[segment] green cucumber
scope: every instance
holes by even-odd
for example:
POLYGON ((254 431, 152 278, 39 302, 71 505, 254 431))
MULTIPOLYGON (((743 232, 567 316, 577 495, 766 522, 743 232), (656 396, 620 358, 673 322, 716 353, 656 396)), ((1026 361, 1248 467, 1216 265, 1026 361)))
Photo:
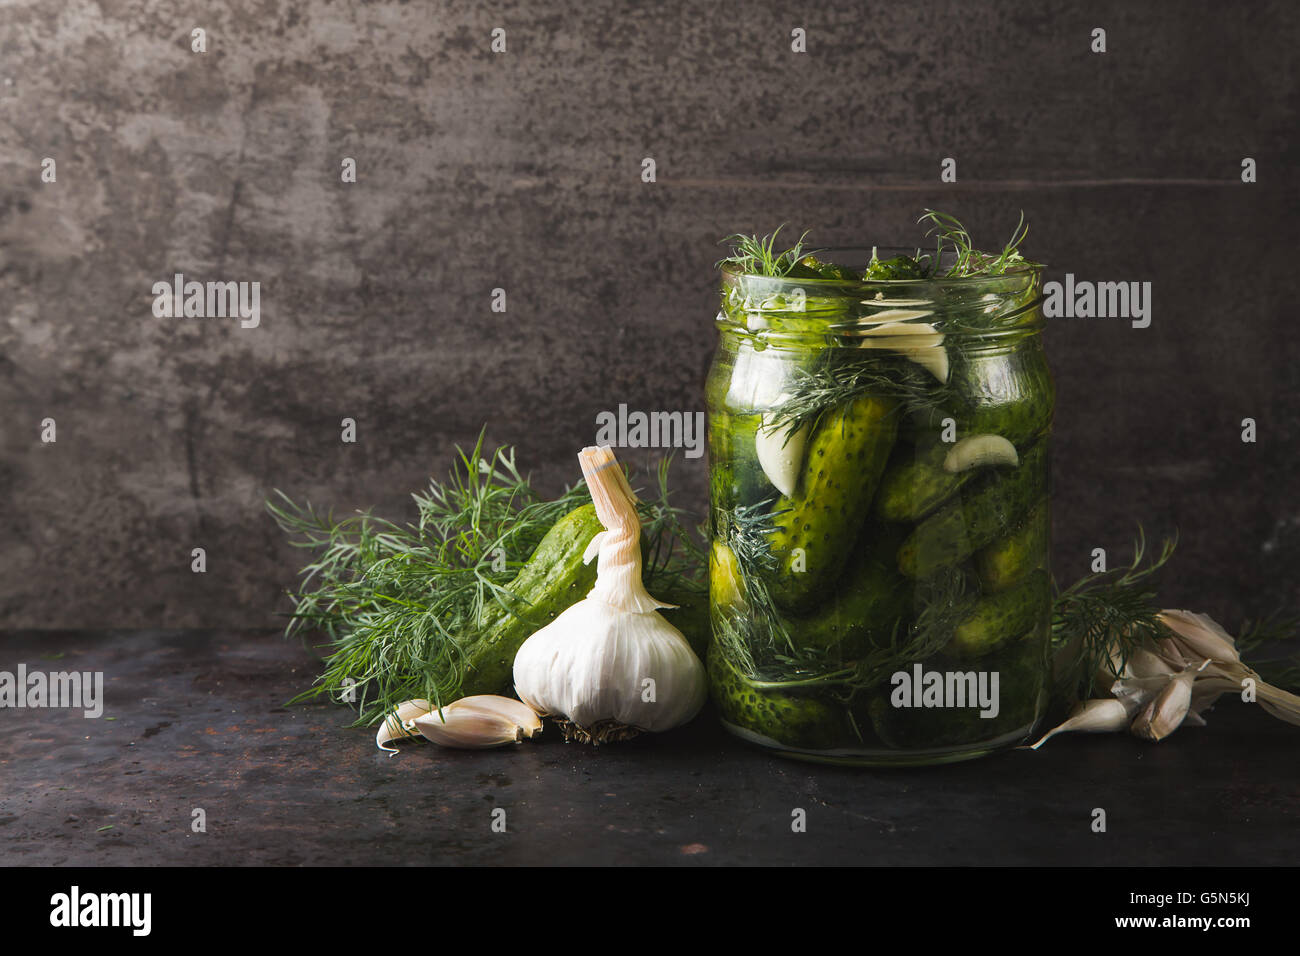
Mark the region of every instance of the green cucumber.
POLYGON ((1047 572, 1036 569, 1022 582, 1009 589, 976 599, 970 611, 956 626, 945 652, 963 660, 982 657, 1000 648, 1012 638, 1035 630, 1048 621, 1051 609, 1051 591, 1047 572))
POLYGON ((898 550, 898 568, 909 578, 925 578, 942 568, 958 564, 1011 529, 1019 525, 1032 507, 1045 494, 1047 474, 1046 441, 1040 441, 1021 455, 1021 461, 1017 468, 991 476, 919 523, 898 550))
POLYGON ((998 674, 998 715, 982 718, 978 708, 894 708, 891 699, 894 688, 888 685, 865 700, 865 706, 855 703, 854 712, 858 719, 868 718, 875 733, 887 746, 896 749, 917 749, 979 743, 997 738, 1033 724, 1046 706, 1047 644, 1040 632, 1030 632, 1005 643, 1000 650, 980 659, 977 665, 938 654, 922 664, 925 671, 998 674))
POLYGON ((594 505, 589 503, 573 510, 558 520, 546 534, 516 576, 506 587, 514 599, 506 599, 516 614, 494 603, 485 610, 481 624, 483 636, 468 649, 462 695, 505 693, 511 688, 514 657, 525 639, 589 593, 596 580, 597 562, 583 563, 584 552, 597 533, 604 530, 596 514, 594 505))
POLYGON ((1047 559, 1049 543, 1050 519, 1047 500, 1043 498, 1031 511, 1021 526, 976 553, 975 565, 985 593, 996 593, 1007 589, 1025 578, 1033 570, 1043 567, 1047 559))
POLYGON ((774 530, 769 537, 771 549, 781 561, 769 584, 773 596, 788 609, 805 609, 820 600, 841 574, 868 511, 896 435, 895 405, 888 399, 865 395, 825 413, 809 437, 801 476, 794 498, 782 496, 773 507, 774 530))
POLYGON ((834 595, 810 618, 790 619, 787 623, 796 643, 804 647, 837 648, 841 661, 856 660, 873 647, 887 647, 899 620, 909 616, 911 609, 912 586, 898 571, 893 560, 902 529, 871 523, 863 531, 857 546, 857 554, 837 584, 834 595))
POLYGON ((723 720, 733 725, 790 746, 800 748, 823 749, 831 745, 845 733, 840 710, 817 698, 791 693, 755 688, 731 663, 715 642, 709 646, 707 666, 712 696, 723 720))
POLYGON ((875 499, 873 511, 876 516, 887 521, 919 521, 949 498, 964 484, 980 472, 977 468, 958 473, 950 473, 943 468, 943 463, 952 444, 935 441, 916 446, 900 443, 882 477, 875 499))
POLYGON ((701 591, 671 590, 661 591, 650 588, 650 593, 657 599, 677 606, 672 608, 664 608, 659 612, 665 620, 681 632, 696 655, 703 661, 710 641, 711 631, 708 595, 701 591))
POLYGON ((1008 349, 986 350, 952 350, 956 358, 950 382, 958 397, 937 408, 919 411, 910 416, 905 435, 926 434, 941 430, 945 418, 953 418, 959 437, 981 434, 999 434, 1019 447, 1045 433, 1050 428, 1054 407, 1055 387, 1040 344, 1022 343, 1008 349))

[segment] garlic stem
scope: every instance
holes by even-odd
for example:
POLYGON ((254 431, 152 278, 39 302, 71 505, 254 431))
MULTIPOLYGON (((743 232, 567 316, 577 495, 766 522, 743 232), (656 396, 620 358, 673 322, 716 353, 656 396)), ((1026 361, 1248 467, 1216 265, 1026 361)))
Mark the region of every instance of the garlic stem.
POLYGON ((618 610, 645 613, 669 606, 652 598, 645 589, 642 578, 642 561, 639 544, 640 524, 635 505, 637 499, 611 447, 585 447, 578 457, 597 515, 605 529, 599 548, 596 583, 589 595, 618 610))

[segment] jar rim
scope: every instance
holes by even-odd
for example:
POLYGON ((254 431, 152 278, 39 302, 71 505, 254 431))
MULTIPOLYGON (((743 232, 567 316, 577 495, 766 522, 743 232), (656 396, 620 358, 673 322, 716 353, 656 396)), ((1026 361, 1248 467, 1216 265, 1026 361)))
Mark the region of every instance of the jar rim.
MULTIPOLYGON (((726 262, 719 268, 725 280, 760 280, 767 283, 788 283, 790 288, 808 286, 827 290, 865 288, 877 289, 896 288, 918 288, 926 285, 943 284, 959 285, 966 289, 989 285, 1004 284, 1013 279, 1023 277, 1031 281, 1041 277, 1046 268, 1044 264, 1027 260, 1002 273, 991 275, 951 276, 937 275, 916 279, 849 279, 771 276, 760 273, 742 272, 726 262)), ((886 260, 900 255, 929 254, 917 246, 826 246, 808 250, 807 255, 825 256, 832 263, 852 268, 851 262, 860 261, 856 271, 863 271, 873 255, 886 260)), ((940 262, 951 258, 949 253, 940 262)))

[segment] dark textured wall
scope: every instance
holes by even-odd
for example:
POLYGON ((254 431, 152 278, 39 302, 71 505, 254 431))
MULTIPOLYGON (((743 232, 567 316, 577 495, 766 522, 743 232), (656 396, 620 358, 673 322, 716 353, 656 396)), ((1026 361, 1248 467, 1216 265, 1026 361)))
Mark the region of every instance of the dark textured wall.
MULTIPOLYGON (((913 242, 922 206, 945 208, 996 240, 1026 211, 1030 254, 1080 278, 1153 282, 1153 325, 1141 331, 1115 320, 1057 320, 1046 335, 1059 386, 1055 464, 1056 572, 1073 578, 1094 546, 1123 550, 1138 519, 1151 531, 1183 533, 1168 599, 1227 617, 1297 599, 1300 509, 1294 502, 1298 396, 1296 313, 1296 4, 1176 4, 658 4, 243 2, 207 5, 76 1, 8 4, 0 15, 0 541, 0 623, 7 626, 272 625, 298 563, 260 506, 273 486, 343 510, 371 505, 394 517, 410 514, 406 496, 486 424, 490 441, 512 442, 546 488, 571 480, 600 408, 698 409, 710 351, 718 237, 793 223, 824 244, 913 242), (236 319, 155 319, 150 286, 178 271, 193 279, 261 282, 261 326, 243 330, 236 319), (190 573, 190 549, 207 548, 208 573, 190 573), (957 158, 958 183, 939 182, 939 162, 957 158), (1240 420, 1258 419, 1259 442, 1241 443, 1240 420), (358 443, 339 442, 342 417, 358 421, 358 443), (208 53, 190 52, 191 28, 208 30, 208 53), (1106 28, 1108 53, 1090 53, 1090 30, 1106 28), (1241 159, 1258 160, 1258 183, 1241 183, 1241 159), (807 29, 807 54, 790 52, 793 27, 807 29), (492 288, 507 289, 508 313, 490 311, 492 288), (340 182, 342 158, 357 159, 358 182, 340 182), (492 28, 506 29, 507 53, 489 52, 492 28), (42 419, 57 420, 57 443, 40 442, 42 419), (642 158, 655 158, 658 182, 641 182, 642 158), (41 182, 42 158, 57 160, 57 182, 41 182)), ((704 461, 677 467, 684 503, 703 504, 704 461)))

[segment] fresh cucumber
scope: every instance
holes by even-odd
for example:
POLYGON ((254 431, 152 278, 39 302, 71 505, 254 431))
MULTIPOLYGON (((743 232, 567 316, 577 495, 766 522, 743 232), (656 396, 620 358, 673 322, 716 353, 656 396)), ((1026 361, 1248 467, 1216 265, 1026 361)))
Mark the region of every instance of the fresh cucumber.
POLYGON ((468 649, 462 695, 499 694, 511 689, 514 658, 519 648, 530 635, 587 595, 595 583, 598 562, 583 563, 584 552, 595 535, 603 529, 593 504, 588 503, 573 510, 558 520, 546 534, 513 580, 506 587, 512 597, 505 600, 512 610, 507 610, 494 603, 485 610, 481 624, 482 636, 468 649))
POLYGON ((1046 571, 1034 570, 1025 580, 1007 590, 975 599, 970 611, 956 626, 945 652, 963 660, 982 657, 996 650, 1011 639, 1034 630, 1048 621, 1051 609, 1050 583, 1046 571))
POLYGON ((707 665, 712 695, 721 717, 730 724, 790 746, 823 749, 833 744, 844 732, 841 714, 837 709, 814 697, 756 688, 730 662, 715 642, 709 648, 707 665))
POLYGON ((883 475, 875 498, 873 511, 877 517, 887 521, 919 521, 949 498, 968 481, 979 473, 978 468, 951 474, 943 468, 943 462, 952 445, 938 441, 929 441, 916 446, 899 442, 883 475))
POLYGON ((959 500, 951 501, 918 524, 898 550, 898 568, 909 578, 926 578, 941 568, 958 564, 1020 523, 1046 490, 1047 468, 1046 441, 1039 441, 1024 453, 1017 468, 988 476, 978 485, 967 489, 959 500))
POLYGON ((1022 580, 1032 571, 1045 566, 1049 544, 1050 518, 1047 501, 1043 498, 1031 511, 1021 526, 975 553, 975 564, 983 589, 990 594, 1005 590, 1022 580))
POLYGON ((677 606, 659 610, 663 618, 681 632, 696 655, 703 661, 710 641, 711 627, 708 595, 701 591, 676 590, 672 589, 662 591, 651 588, 650 593, 658 599, 677 606))
POLYGON ((771 549, 779 557, 780 567, 771 577, 770 590, 779 603, 792 610, 805 609, 820 600, 840 575, 864 521, 896 435, 895 405, 886 399, 865 395, 825 412, 809 438, 805 453, 805 463, 794 497, 781 496, 773 507, 774 530, 769 537, 771 549))

